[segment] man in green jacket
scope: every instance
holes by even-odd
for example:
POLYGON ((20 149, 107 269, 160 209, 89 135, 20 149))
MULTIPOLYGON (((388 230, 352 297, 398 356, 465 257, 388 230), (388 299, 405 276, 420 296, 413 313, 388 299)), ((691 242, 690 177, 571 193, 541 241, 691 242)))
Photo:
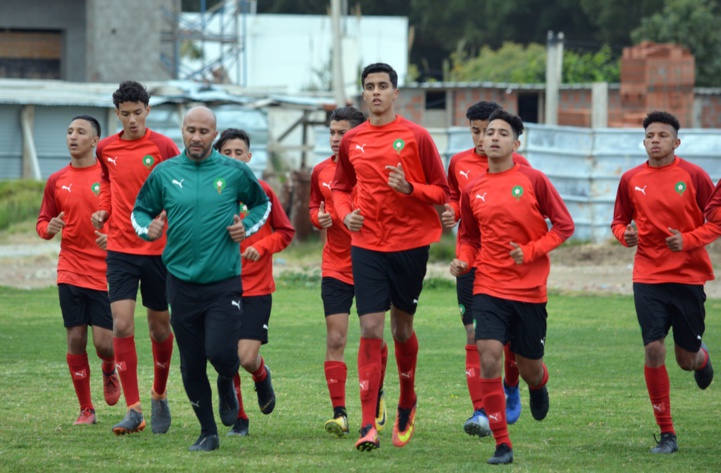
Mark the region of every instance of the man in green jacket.
POLYGON ((220 447, 212 406, 212 392, 206 372, 208 359, 218 373, 217 383, 221 422, 231 426, 237 417, 238 405, 232 378, 239 368, 237 349, 242 309, 241 298, 242 293, 239 242, 262 227, 270 212, 270 204, 265 193, 246 164, 221 155, 211 147, 217 133, 215 115, 207 107, 197 107, 188 111, 184 118, 182 129, 185 152, 156 166, 139 192, 131 217, 136 232, 141 238, 151 241, 161 237, 167 223, 167 243, 162 257, 168 271, 167 292, 172 314, 171 321, 181 358, 181 371, 185 390, 201 426, 200 438, 188 449, 192 451, 210 451, 220 447), (248 207, 248 214, 240 221, 240 201, 248 207))

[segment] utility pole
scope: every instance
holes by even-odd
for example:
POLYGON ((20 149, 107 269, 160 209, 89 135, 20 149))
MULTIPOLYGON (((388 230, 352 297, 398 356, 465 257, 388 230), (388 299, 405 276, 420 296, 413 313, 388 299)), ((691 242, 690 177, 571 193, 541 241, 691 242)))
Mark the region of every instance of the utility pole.
POLYGON ((545 95, 545 123, 549 125, 558 125, 559 91, 562 75, 563 56, 564 44, 564 33, 560 32, 554 35, 553 31, 548 31, 547 38, 546 88, 545 95))
POLYGON ((346 102, 344 90, 342 58, 342 43, 340 19, 341 19, 341 0, 331 0, 332 45, 332 85, 337 108, 345 106, 346 102))

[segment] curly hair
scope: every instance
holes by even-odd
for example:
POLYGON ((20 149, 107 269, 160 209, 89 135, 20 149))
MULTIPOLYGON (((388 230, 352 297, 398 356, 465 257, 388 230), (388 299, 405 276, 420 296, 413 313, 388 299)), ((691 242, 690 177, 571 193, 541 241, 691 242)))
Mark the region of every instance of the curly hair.
POLYGON ((501 109, 498 109, 492 113, 489 117, 489 123, 494 120, 499 119, 504 121, 510 125, 513 131, 514 139, 518 139, 522 134, 524 130, 524 126, 522 120, 519 116, 512 114, 501 109))
POLYGON ((113 102, 116 108, 117 109, 121 103, 128 102, 140 102, 147 106, 149 105, 150 96, 143 85, 135 81, 124 81, 119 84, 119 88, 113 93, 113 102))
POLYGON ((680 124, 678 120, 675 116, 670 113, 663 111, 654 111, 649 113, 643 121, 643 127, 645 131, 651 123, 661 123, 669 125, 673 127, 676 132, 678 132, 680 128, 680 124))
POLYGON ((469 121, 478 120, 483 121, 488 120, 490 116, 494 111, 502 108, 498 103, 491 101, 481 101, 468 108, 466 116, 469 121))

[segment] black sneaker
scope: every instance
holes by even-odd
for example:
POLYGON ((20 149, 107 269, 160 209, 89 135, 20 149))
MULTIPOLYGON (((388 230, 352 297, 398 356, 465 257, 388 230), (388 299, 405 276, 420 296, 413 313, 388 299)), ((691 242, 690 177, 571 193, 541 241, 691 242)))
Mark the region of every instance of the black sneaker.
POLYGON ((549 398, 547 388, 548 387, 544 386, 538 390, 532 390, 529 386, 530 406, 531 412, 534 418, 539 421, 543 420, 547 415, 549 408, 549 398))
MULTIPOLYGON (((657 441, 657 446, 651 449, 651 453, 656 454, 672 454, 678 450, 677 439, 676 435, 672 433, 662 433, 660 440, 657 441)), ((655 434, 654 439, 655 441, 655 434)))
POLYGON ((263 414, 269 414, 273 412, 275 406, 276 400, 271 378, 271 372, 267 364, 265 367, 266 373, 266 377, 264 381, 255 383, 255 388, 258 398, 258 402, 260 409, 263 414))
POLYGON ((194 444, 187 449, 190 451, 211 451, 219 448, 219 438, 217 434, 201 434, 194 444))
POLYGON ((509 464, 513 462, 513 452, 511 447, 504 443, 497 446, 494 455, 487 460, 487 463, 496 465, 503 464, 509 464))
POLYGON ((232 429, 228 432, 227 436, 249 436, 249 419, 238 418, 233 425, 232 429))
MULTIPOLYGON (((694 371, 694 377, 697 384, 700 389, 706 389, 712 382, 714 373, 712 365, 710 358, 710 354, 705 367, 699 370, 694 371)), ((705 343, 702 342, 700 347, 708 353, 708 349, 705 343)))
POLYGON ((222 423, 227 426, 233 426, 238 416, 239 406, 237 396, 233 382, 233 378, 225 378, 218 375, 217 384, 219 399, 219 412, 222 423))

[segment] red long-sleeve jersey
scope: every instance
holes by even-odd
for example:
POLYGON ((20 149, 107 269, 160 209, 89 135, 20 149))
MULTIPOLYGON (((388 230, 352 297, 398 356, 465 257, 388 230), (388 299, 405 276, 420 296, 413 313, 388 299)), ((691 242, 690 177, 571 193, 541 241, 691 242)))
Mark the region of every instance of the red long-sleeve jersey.
POLYGON ((476 268, 474 294, 485 294, 500 298, 523 302, 540 303, 547 301, 547 280, 550 269, 549 252, 571 236, 574 230, 573 220, 559 194, 543 172, 516 163, 510 170, 500 173, 487 173, 472 181, 461 193, 461 221, 459 231, 461 250, 458 257, 476 268), (517 265, 509 254, 513 248, 509 242, 519 244, 523 252, 523 264, 517 265), (548 229, 546 218, 550 219, 552 227, 548 229))
POLYGON ((425 129, 397 115, 393 122, 380 126, 374 126, 368 121, 350 130, 343 136, 338 155, 338 164, 332 186, 334 205, 341 221, 356 208, 365 219, 359 232, 351 232, 352 245, 370 250, 386 252, 401 251, 424 246, 439 241, 441 233, 440 219, 434 205, 442 205, 448 200, 448 188, 444 168, 433 140, 425 129), (394 190, 388 185, 389 171, 386 166, 397 166, 401 164, 406 179, 414 188, 408 196, 394 190), (354 200, 351 194, 355 186, 357 193, 354 200))
POLYGON ((243 296, 259 296, 271 294, 276 290, 273 274, 273 260, 272 255, 281 251, 287 247, 293 239, 295 231, 272 188, 265 181, 259 180, 259 183, 269 198, 271 205, 271 211, 265 224, 255 233, 241 242, 240 250, 241 254, 250 246, 254 247, 260 255, 260 260, 254 261, 242 258, 242 266, 241 278, 243 289, 243 296))
POLYGON ((97 157, 102 167, 101 188, 99 210, 109 211, 107 250, 140 255, 158 255, 162 254, 166 241, 165 231, 160 239, 150 242, 138 238, 132 226, 130 217, 138 193, 153 168, 160 162, 180 154, 173 141, 163 135, 147 129, 145 135, 137 140, 122 140, 123 132, 107 137, 99 142, 96 152, 97 157))
POLYGON ((624 234, 631 221, 635 221, 638 234, 638 244, 633 266, 633 281, 643 283, 669 283, 702 284, 714 278, 712 267, 705 245, 715 240, 719 235, 719 226, 710 222, 704 223, 704 210, 714 188, 711 179, 703 169, 676 156, 671 164, 661 167, 652 167, 645 163, 623 173, 619 184, 611 227, 615 237, 625 246, 624 234), (666 238, 672 235, 668 228, 679 230, 682 234, 684 251, 674 252, 667 247, 666 238))
POLYGON ((36 231, 41 238, 48 240, 54 237, 47 232, 49 221, 64 211, 63 220, 67 223, 62 231, 61 248, 59 255, 57 273, 57 282, 95 290, 107 291, 106 272, 106 252, 98 247, 94 228, 91 222, 91 216, 97 210, 101 171, 100 164, 96 162, 93 166, 82 168, 75 168, 69 165, 51 175, 46 183, 40 212, 36 225, 36 231))
POLYGON ((309 211, 311 221, 316 228, 322 228, 318 220, 319 209, 321 202, 325 202, 325 210, 330 213, 332 220, 332 225, 327 228, 326 240, 323 251, 321 268, 323 277, 332 277, 348 284, 353 284, 352 266, 350 254, 351 238, 351 233, 344 224, 334 206, 332 197, 331 184, 337 170, 337 163, 331 157, 315 165, 311 177, 311 185, 309 211))

